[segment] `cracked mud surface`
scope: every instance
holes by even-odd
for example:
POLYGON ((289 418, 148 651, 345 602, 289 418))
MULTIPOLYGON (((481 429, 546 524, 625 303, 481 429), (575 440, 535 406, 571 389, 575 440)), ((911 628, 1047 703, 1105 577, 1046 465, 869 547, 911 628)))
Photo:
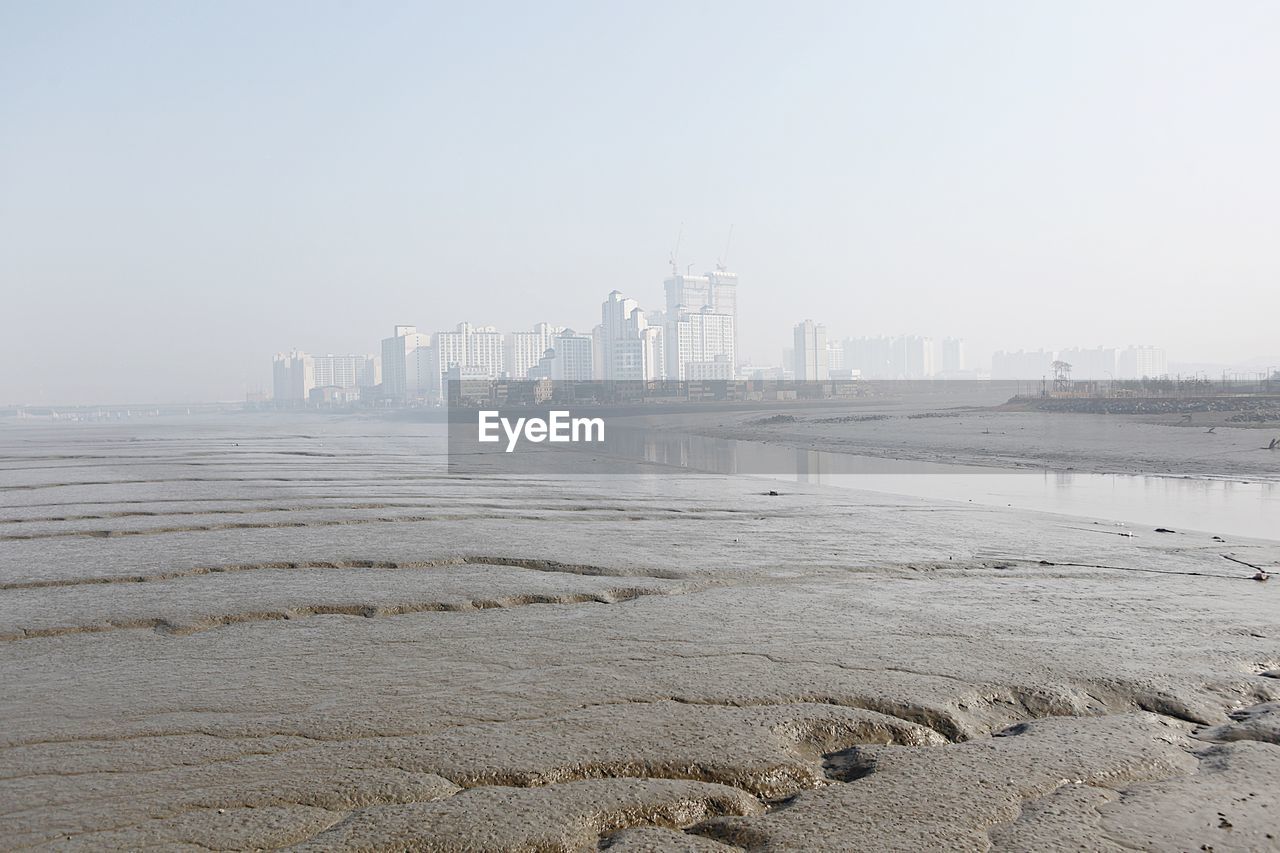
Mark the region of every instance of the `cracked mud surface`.
POLYGON ((1213 530, 1166 537, 1081 536, 1075 519, 799 485, 770 497, 763 481, 609 466, 628 477, 449 476, 430 425, 303 419, 0 430, 0 848, 608 850, 1255 850, 1280 849, 1280 585, 1255 583, 1220 553, 1271 566, 1280 556, 1276 542, 1212 542, 1213 530))

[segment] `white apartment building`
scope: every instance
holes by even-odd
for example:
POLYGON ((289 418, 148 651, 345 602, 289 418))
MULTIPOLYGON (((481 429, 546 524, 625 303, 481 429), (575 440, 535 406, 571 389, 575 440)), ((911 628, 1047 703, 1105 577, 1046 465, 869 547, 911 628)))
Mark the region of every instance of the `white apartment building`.
POLYGON ((369 382, 378 369, 377 358, 365 355, 332 355, 314 356, 295 350, 288 353, 277 353, 273 359, 273 397, 280 404, 301 404, 308 401, 313 390, 319 388, 334 388, 349 392, 361 387, 370 387, 377 382, 369 382))
POLYGON ((1057 358, 1054 352, 1041 349, 1036 351, 998 352, 993 355, 991 376, 992 380, 1032 380, 1050 377, 1052 373, 1051 364, 1057 358))
POLYGON ((956 374, 966 370, 965 344, 963 339, 947 337, 942 341, 941 352, 941 370, 944 375, 956 374))
POLYGON ((329 354, 322 356, 312 356, 314 367, 314 387, 332 387, 344 389, 376 386, 377 361, 373 356, 363 355, 337 355, 329 354))
POLYGON ((1168 375, 1167 351, 1157 346, 1129 346, 1118 355, 1118 376, 1127 379, 1162 378, 1168 375))
POLYGON ((666 312, 670 317, 683 312, 695 313, 706 311, 718 314, 726 314, 736 319, 738 274, 722 269, 702 275, 692 275, 674 274, 664 282, 666 301, 666 312))
POLYGON ((550 378, 559 381, 590 381, 593 377, 593 336, 576 334, 572 329, 566 329, 554 338, 554 362, 550 378))
POLYGON ((828 341, 827 346, 827 358, 829 370, 841 370, 845 368, 845 354, 844 343, 837 341, 828 341))
POLYGON ((590 381, 596 378, 594 374, 594 336, 578 334, 571 329, 567 329, 555 337, 553 347, 545 353, 539 364, 530 369, 527 379, 546 379, 558 381, 590 381))
POLYGON ((1151 346, 1131 346, 1122 350, 1105 347, 1090 349, 1071 348, 1055 352, 1043 350, 1016 353, 998 352, 993 356, 991 378, 996 379, 1012 379, 1031 380, 1051 377, 1053 373, 1052 365, 1055 360, 1071 364, 1070 377, 1074 380, 1092 380, 1161 378, 1168 375, 1167 354, 1162 348, 1151 346))
POLYGON ((504 335, 493 326, 474 326, 465 322, 457 325, 455 330, 438 332, 435 337, 434 367, 433 374, 435 395, 442 400, 444 392, 444 377, 451 367, 470 368, 465 374, 472 379, 482 372, 490 379, 498 379, 505 375, 505 348, 504 335))
POLYGON ((288 353, 278 353, 273 358, 273 398, 277 405, 300 405, 305 403, 310 392, 315 386, 314 362, 312 357, 301 351, 294 350, 288 353))
POLYGON ((728 315, 733 318, 736 338, 737 296, 738 274, 722 269, 707 274, 709 285, 709 297, 710 307, 713 313, 728 315))
POLYGON ((682 312, 678 320, 668 323, 670 338, 667 343, 667 377, 678 381, 700 379, 733 379, 735 346, 733 318, 729 315, 714 313, 708 308, 696 313, 682 312))
POLYGON ((666 313, 669 321, 674 322, 682 312, 699 312, 713 307, 710 277, 674 274, 664 282, 666 301, 666 313))
MULTIPOLYGON (((965 345, 963 339, 949 337, 941 340, 927 336, 900 335, 890 336, 848 338, 842 342, 842 369, 857 371, 861 378, 871 380, 924 379, 940 377, 955 378, 966 370, 965 345)), ((838 367, 833 362, 829 367, 834 370, 838 367)))
POLYGON ((595 368, 599 378, 621 380, 644 381, 664 378, 666 374, 663 328, 650 325, 648 317, 635 300, 624 296, 615 289, 602 304, 602 322, 598 328, 598 348, 603 364, 595 368))
POLYGON ((1077 380, 1107 380, 1116 378, 1118 374, 1118 352, 1113 348, 1098 347, 1093 349, 1072 348, 1060 351, 1056 358, 1071 365, 1070 378, 1077 380))
POLYGON ((383 396, 400 403, 428 395, 434 387, 432 380, 432 358, 433 352, 429 335, 417 332, 416 325, 395 325, 393 336, 382 340, 382 353, 381 364, 383 396))
POLYGON ((666 306, 664 314, 664 377, 677 380, 690 380, 696 375, 700 378, 734 378, 737 340, 736 313, 738 275, 718 267, 714 272, 698 276, 673 273, 664 283, 666 306))
POLYGON ((916 380, 934 377, 937 371, 937 348, 932 338, 918 336, 901 336, 895 339, 895 362, 901 366, 900 378, 916 380))
POLYGON ((506 362, 508 374, 512 379, 523 379, 528 378, 530 370, 538 365, 548 349, 553 348, 554 338, 565 331, 564 327, 551 325, 546 323, 539 323, 534 325, 531 331, 514 332, 510 334, 506 362))
POLYGON ((735 369, 726 356, 721 356, 711 361, 690 361, 685 366, 685 379, 690 382, 716 380, 732 381, 735 377, 735 369))
POLYGON ((638 325, 631 317, 640 310, 636 300, 625 297, 620 291, 614 290, 606 298, 601 307, 601 346, 603 361, 604 379, 644 380, 642 351, 639 339, 634 332, 638 325))
POLYGON ((821 381, 829 378, 829 370, 827 358, 826 327, 806 319, 794 327, 794 378, 799 381, 821 381))

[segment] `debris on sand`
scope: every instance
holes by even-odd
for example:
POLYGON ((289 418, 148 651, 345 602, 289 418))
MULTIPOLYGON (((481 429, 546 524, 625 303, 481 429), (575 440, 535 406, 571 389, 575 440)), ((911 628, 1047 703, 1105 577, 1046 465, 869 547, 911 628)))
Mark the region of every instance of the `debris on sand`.
POLYGON ((1161 533, 1171 534, 1176 533, 1176 531, 1168 528, 1160 527, 1154 528, 1154 532, 1161 533))
POLYGON ((1261 566, 1256 565, 1229 555, 1222 555, 1222 557, 1231 561, 1245 566, 1254 569, 1255 573, 1252 577, 1253 580, 1263 582, 1269 580, 1269 574, 1268 570, 1261 566))

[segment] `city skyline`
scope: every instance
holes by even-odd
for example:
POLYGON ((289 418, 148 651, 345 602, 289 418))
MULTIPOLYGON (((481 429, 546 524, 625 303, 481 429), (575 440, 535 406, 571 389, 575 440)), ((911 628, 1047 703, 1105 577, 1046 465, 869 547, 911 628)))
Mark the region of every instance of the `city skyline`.
POLYGON ((1167 351, 1152 345, 998 351, 981 367, 968 357, 964 338, 911 335, 839 337, 828 333, 826 324, 809 319, 794 324, 792 346, 782 350, 780 362, 757 364, 737 356, 738 273, 721 263, 705 274, 692 275, 692 264, 682 273, 673 253, 663 288, 665 299, 662 309, 648 309, 619 290, 610 291, 600 304, 599 321, 587 334, 543 321, 516 331, 462 321, 453 328, 424 333, 415 325, 396 324, 390 337, 381 339, 380 355, 310 355, 296 349, 274 356, 271 392, 247 392, 246 403, 273 401, 277 405, 443 405, 449 381, 554 380, 688 381, 769 379, 797 381, 959 379, 1032 380, 1072 373, 1081 380, 1159 379, 1170 375, 1167 351))
POLYGON ((735 354, 759 363, 776 361, 798 320, 814 317, 835 335, 963 335, 973 358, 1040 347, 1156 344, 1188 361, 1233 365, 1280 360, 1271 318, 1280 315, 1280 258, 1272 247, 1280 225, 1280 113, 1261 108, 1280 86, 1273 33, 1280 31, 1280 6, 1246 1, 1219 13, 1193 2, 1034 4, 853 3, 815 0, 789 15, 766 3, 618 6, 565 2, 553 9, 410 5, 370 9, 297 3, 189 8, 141 0, 128 14, 97 4, 6 4, 0 11, 0 185, 1 361, 16 366, 0 382, 3 403, 234 400, 265 383, 263 354, 295 346, 318 352, 364 352, 398 321, 434 331, 470 319, 510 331, 541 321, 590 330, 602 295, 616 289, 652 311, 664 308, 661 284, 674 246, 679 270, 739 269, 752 296, 737 307, 735 354))

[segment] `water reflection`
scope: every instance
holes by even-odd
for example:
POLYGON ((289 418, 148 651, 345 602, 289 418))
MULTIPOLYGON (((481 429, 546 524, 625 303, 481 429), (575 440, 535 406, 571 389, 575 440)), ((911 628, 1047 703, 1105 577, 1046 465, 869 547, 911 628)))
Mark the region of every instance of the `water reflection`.
POLYGON ((608 452, 622 457, 712 473, 745 475, 939 500, 1036 510, 1141 526, 1194 530, 1227 536, 1280 539, 1280 484, 1171 477, 1089 473, 1044 469, 1015 470, 967 465, 890 459, 803 449, 760 442, 724 439, 655 430, 616 430, 608 439, 608 452))

